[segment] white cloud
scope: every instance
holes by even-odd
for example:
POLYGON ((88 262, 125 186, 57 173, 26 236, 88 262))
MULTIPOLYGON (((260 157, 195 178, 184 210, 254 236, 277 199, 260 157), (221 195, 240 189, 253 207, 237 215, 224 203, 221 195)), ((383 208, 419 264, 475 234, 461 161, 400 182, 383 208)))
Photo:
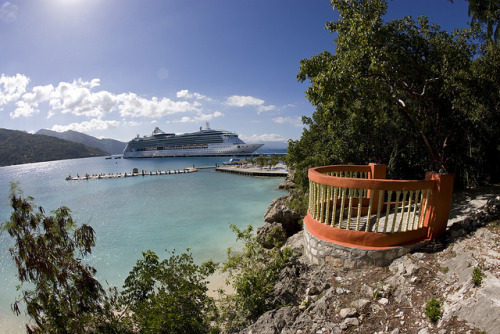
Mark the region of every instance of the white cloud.
POLYGON ((276 134, 266 134, 258 135, 254 134, 254 135, 247 137, 249 136, 240 135, 239 137, 244 141, 248 143, 252 143, 271 142, 285 142, 288 140, 286 139, 280 135, 276 134))
POLYGON ((274 105, 269 105, 267 106, 261 106, 257 107, 258 113, 259 114, 261 114, 263 112, 275 110, 278 108, 274 105))
POLYGON ((13 102, 18 100, 25 91, 30 79, 27 77, 18 73, 14 76, 7 76, 3 74, 0 77, 0 106, 9 103, 13 102))
POLYGON ((240 96, 234 95, 228 98, 227 98, 225 103, 230 106, 240 107, 251 106, 259 106, 263 105, 265 101, 251 96, 240 96))
POLYGON ((192 93, 188 91, 190 90, 180 90, 182 91, 178 91, 176 95, 179 98, 190 99, 205 100, 210 101, 212 100, 204 95, 197 93, 192 93))
POLYGON ((51 130, 59 132, 63 132, 69 130, 86 133, 90 132, 94 130, 104 130, 112 128, 116 128, 119 126, 120 122, 112 120, 106 121, 98 119, 91 119, 90 121, 86 121, 79 123, 72 123, 68 125, 54 125, 51 130))
POLYGON ((180 102, 173 101, 167 98, 162 98, 160 101, 156 96, 149 100, 140 97, 133 93, 129 93, 127 94, 121 94, 116 97, 119 99, 120 104, 118 108, 122 117, 141 117, 159 118, 163 116, 191 111, 199 111, 200 104, 197 102, 192 103, 185 101, 178 101, 180 102))
POLYGON ((55 90, 53 85, 49 84, 50 85, 42 86, 37 86, 32 89, 32 92, 25 93, 22 97, 23 101, 33 106, 38 106, 39 103, 45 102, 50 100, 55 90))
POLYGON ((17 107, 14 111, 10 113, 10 117, 13 119, 23 116, 24 117, 29 117, 39 112, 39 110, 26 103, 23 101, 17 101, 16 103, 17 107))
POLYGON ((273 121, 280 124, 289 123, 294 126, 297 127, 299 127, 303 125, 301 117, 297 117, 293 118, 289 117, 277 117, 279 118, 274 118, 273 121))
POLYGON ((182 123, 186 123, 203 122, 211 120, 211 119, 223 116, 222 112, 217 111, 211 114, 198 114, 198 115, 194 117, 190 117, 186 116, 181 118, 178 122, 182 123))
POLYGON ((55 109, 61 109, 61 113, 70 113, 81 116, 94 117, 100 117, 107 112, 116 104, 116 100, 110 108, 109 104, 113 97, 111 93, 105 91, 101 91, 97 93, 92 93, 91 89, 100 85, 100 79, 93 79, 90 81, 83 81, 80 77, 80 79, 73 81, 73 83, 61 82, 59 84, 55 89, 50 100, 50 106, 55 109))

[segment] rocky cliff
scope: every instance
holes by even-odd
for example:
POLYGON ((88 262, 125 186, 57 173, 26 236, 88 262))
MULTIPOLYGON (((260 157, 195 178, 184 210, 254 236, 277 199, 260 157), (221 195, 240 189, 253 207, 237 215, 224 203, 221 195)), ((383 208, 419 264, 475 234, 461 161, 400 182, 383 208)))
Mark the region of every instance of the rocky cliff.
MULTIPOLYGON (((410 333, 500 333, 500 195, 500 187, 495 187, 479 194, 463 193, 456 196, 448 228, 445 234, 427 246, 400 258, 387 267, 350 270, 346 269, 314 266, 303 256, 302 231, 288 238, 285 245, 294 249, 294 259, 281 273, 271 298, 283 307, 265 313, 241 333, 410 333), (436 321, 432 323, 426 311, 427 304, 433 298, 439 302, 439 307, 435 307, 436 321)), ((274 201, 266 215, 267 224, 258 232, 265 241, 265 231, 276 231, 276 226, 284 234, 292 234, 284 226, 291 226, 292 231, 298 227, 287 220, 294 220, 294 213, 285 208, 286 197, 274 201)))

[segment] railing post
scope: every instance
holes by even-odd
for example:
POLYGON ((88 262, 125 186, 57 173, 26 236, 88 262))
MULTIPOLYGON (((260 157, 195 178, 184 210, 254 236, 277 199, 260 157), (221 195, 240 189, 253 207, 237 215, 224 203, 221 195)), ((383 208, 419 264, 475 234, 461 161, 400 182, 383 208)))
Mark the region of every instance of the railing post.
MULTIPOLYGON (((369 164, 370 170, 370 179, 386 179, 386 165, 380 164, 371 163, 369 164)), ((379 193, 377 190, 373 191, 374 190, 368 190, 367 198, 373 198, 372 203, 378 203, 379 199, 379 193)))
POLYGON ((371 163, 369 164, 371 175, 371 179, 386 179, 386 165, 380 164, 371 163))
POLYGON ((433 188, 432 188, 427 209, 424 226, 428 227, 428 239, 434 239, 441 235, 446 229, 452 202, 452 198, 454 179, 454 174, 440 174, 431 172, 427 172, 425 178, 427 180, 432 180, 436 182, 433 188))

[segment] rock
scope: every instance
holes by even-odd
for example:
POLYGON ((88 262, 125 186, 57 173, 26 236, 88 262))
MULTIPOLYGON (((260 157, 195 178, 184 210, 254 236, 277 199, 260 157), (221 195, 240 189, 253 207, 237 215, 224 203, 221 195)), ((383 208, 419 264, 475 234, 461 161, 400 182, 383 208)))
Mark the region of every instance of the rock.
POLYGON ((294 182, 288 179, 286 179, 286 180, 279 185, 278 184, 278 189, 281 189, 286 190, 295 188, 295 186, 296 186, 294 182))
POLYGON ((264 218, 265 222, 270 223, 276 222, 281 224, 288 236, 290 236, 301 230, 301 224, 299 223, 301 219, 301 215, 288 207, 287 203, 289 196, 283 196, 274 200, 271 204, 267 209, 264 218))
POLYGON ((267 223, 257 229, 257 236, 261 245, 265 248, 270 249, 276 246, 279 246, 284 243, 287 239, 287 234, 281 223, 274 222, 272 223, 267 223))
POLYGON ((357 310, 354 308, 345 308, 340 310, 339 314, 341 318, 353 317, 353 316, 357 315, 357 310))
POLYGON ((367 299, 359 299, 351 303, 353 307, 355 307, 358 311, 362 309, 368 304, 371 302, 367 299))
POLYGON ((347 318, 341 323, 340 328, 344 330, 350 327, 355 326, 359 326, 359 320, 356 318, 347 318))
POLYGON ((388 305, 389 301, 387 298, 381 298, 379 301, 378 299, 378 303, 385 306, 386 305, 388 305))
POLYGON ((265 313, 252 325, 248 327, 240 333, 251 334, 276 334, 281 333, 282 329, 289 324, 293 323, 298 315, 300 313, 296 307, 283 307, 276 311, 269 311, 265 313))

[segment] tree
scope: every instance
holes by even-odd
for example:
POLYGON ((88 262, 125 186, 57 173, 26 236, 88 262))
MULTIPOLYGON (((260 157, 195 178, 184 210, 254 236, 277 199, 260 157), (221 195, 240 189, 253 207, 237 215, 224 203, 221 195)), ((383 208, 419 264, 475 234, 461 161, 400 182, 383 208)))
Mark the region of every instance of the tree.
POLYGON ((161 261, 155 253, 149 250, 143 253, 143 259, 138 260, 136 264, 125 281, 122 304, 129 307, 134 324, 143 332, 148 333, 208 333, 216 330, 210 324, 210 315, 215 313, 215 305, 213 299, 207 296, 207 277, 215 272, 216 266, 215 262, 209 261, 200 265, 195 264, 190 253, 184 253, 177 256, 174 251, 169 258, 161 261))
POLYGON ((23 198, 20 190, 15 184, 11 185, 10 198, 13 211, 9 220, 2 225, 1 230, 6 231, 15 239, 15 246, 9 250, 16 264, 23 295, 11 306, 17 315, 21 313, 19 303, 23 302, 26 306, 26 313, 36 324, 27 326, 27 332, 80 333, 87 333, 106 325, 108 316, 107 310, 103 305, 106 299, 106 294, 100 283, 94 277, 96 270, 92 267, 81 262, 90 252, 95 243, 94 229, 84 224, 77 228, 68 208, 62 207, 54 211, 52 216, 46 216, 42 207, 34 206, 31 197, 23 198))
POLYGON ((273 154, 269 159, 269 163, 271 167, 272 168, 273 168, 280 162, 280 158, 277 154, 273 154))
POLYGON ((471 30, 466 29, 449 33, 430 23, 426 17, 419 17, 416 21, 410 17, 385 22, 383 18, 388 4, 383 0, 332 0, 332 4, 339 14, 338 20, 326 23, 326 27, 335 35, 336 50, 334 54, 327 51, 301 61, 298 81, 309 80, 310 86, 306 92, 308 99, 317 108, 310 119, 304 116, 303 120, 307 127, 299 140, 289 142, 288 164, 295 167, 297 180, 303 189, 307 189, 307 169, 317 165, 378 162, 387 164, 389 176, 395 178, 421 178, 426 170, 456 172, 456 179, 464 183, 471 161, 486 150, 485 143, 476 133, 476 129, 481 126, 483 109, 475 110, 465 104, 465 96, 471 97, 475 84, 473 67, 474 59, 477 55, 477 46, 473 43, 471 30), (472 146, 479 152, 471 156, 466 148, 472 146), (463 133, 472 134, 468 137, 463 133))
MULTIPOLYGON (((499 29, 500 19, 500 2, 497 0, 467 0, 469 3, 468 15, 472 18, 471 25, 484 33, 486 41, 490 44, 496 44, 497 48, 500 40, 500 33, 499 29)), ((453 0, 448 1, 453 2, 453 0)))
POLYGON ((259 165, 260 165, 261 170, 262 170, 264 166, 268 164, 269 158, 267 156, 263 155, 259 155, 255 160, 256 164, 259 165))
POLYGON ((242 329, 250 320, 254 320, 263 313, 280 305, 274 305, 269 299, 275 283, 279 276, 281 269, 290 261, 292 254, 292 250, 286 247, 282 249, 278 247, 268 250, 264 249, 256 236, 252 234, 253 229, 249 225, 244 231, 233 225, 231 225, 231 229, 237 234, 237 240, 244 241, 243 250, 240 252, 235 252, 228 248, 228 259, 223 265, 222 271, 228 273, 231 283, 236 293, 222 298, 221 302, 219 319, 223 324, 225 328, 231 331, 242 329))

